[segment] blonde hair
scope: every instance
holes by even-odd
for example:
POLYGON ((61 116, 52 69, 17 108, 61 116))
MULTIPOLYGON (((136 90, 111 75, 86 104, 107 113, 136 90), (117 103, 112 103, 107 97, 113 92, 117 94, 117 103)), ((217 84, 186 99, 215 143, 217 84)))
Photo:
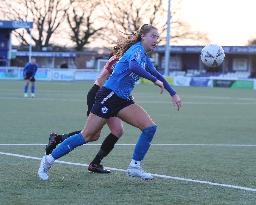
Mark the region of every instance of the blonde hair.
POLYGON ((136 33, 136 31, 131 34, 126 34, 119 37, 117 44, 113 49, 113 54, 117 56, 119 58, 134 44, 142 40, 141 36, 146 34, 150 32, 153 29, 157 29, 157 28, 149 24, 144 24, 136 33))

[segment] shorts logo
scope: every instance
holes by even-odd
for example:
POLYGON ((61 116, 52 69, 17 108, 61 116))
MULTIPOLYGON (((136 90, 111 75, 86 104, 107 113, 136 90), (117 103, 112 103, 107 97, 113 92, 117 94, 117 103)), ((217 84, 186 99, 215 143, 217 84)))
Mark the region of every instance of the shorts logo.
POLYGON ((101 108, 101 112, 105 114, 108 112, 108 108, 105 106, 101 108))

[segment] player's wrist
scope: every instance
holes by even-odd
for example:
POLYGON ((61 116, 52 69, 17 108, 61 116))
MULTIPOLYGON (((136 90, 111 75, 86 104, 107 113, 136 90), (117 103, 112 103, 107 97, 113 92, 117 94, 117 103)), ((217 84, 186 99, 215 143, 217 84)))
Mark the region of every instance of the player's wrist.
POLYGON ((151 81, 156 84, 160 82, 156 77, 154 81, 151 81))
POLYGON ((173 90, 169 92, 170 96, 172 97, 176 97, 177 95, 176 91, 173 90))

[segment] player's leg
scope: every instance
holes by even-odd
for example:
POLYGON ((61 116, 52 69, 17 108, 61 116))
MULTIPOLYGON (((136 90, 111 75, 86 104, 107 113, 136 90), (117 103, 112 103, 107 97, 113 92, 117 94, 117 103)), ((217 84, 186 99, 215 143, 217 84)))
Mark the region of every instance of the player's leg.
POLYGON ((43 180, 48 180, 48 172, 51 166, 57 158, 58 159, 67 154, 71 151, 77 147, 87 143, 88 142, 97 140, 98 136, 95 135, 102 129, 102 128, 106 122, 106 119, 99 117, 96 115, 91 113, 88 118, 85 126, 81 133, 77 134, 74 135, 63 141, 59 146, 54 149, 51 155, 47 155, 42 158, 38 172, 38 176, 43 180))
MULTIPOLYGON (((122 122, 119 118, 115 117, 112 117, 107 120, 107 124, 111 132, 110 133, 105 139, 103 142, 101 147, 95 157, 89 165, 88 170, 92 172, 99 173, 110 173, 110 171, 105 169, 104 168, 100 163, 101 163, 102 159, 108 155, 114 147, 115 144, 122 135, 123 133, 123 127, 122 122)), ((49 138, 49 142, 45 149, 47 155, 51 154, 58 144, 62 142, 66 139, 75 134, 77 134, 81 132, 81 130, 77 131, 76 131, 66 134, 64 134, 60 135, 56 133, 51 133, 49 138)), ((100 133, 97 133, 96 136, 100 136, 100 133)))
MULTIPOLYGON (((53 149, 55 149, 58 144, 62 142, 66 139, 72 136, 81 132, 81 130, 77 130, 79 131, 75 131, 65 134, 61 134, 61 135, 54 132, 53 132, 50 134, 48 144, 45 149, 47 155, 52 153, 53 149)), ((88 92, 87 95, 87 115, 88 117, 95 101, 95 98, 96 94, 100 87, 99 86, 94 84, 88 92)))
POLYGON ((103 158, 105 157, 111 152, 119 138, 122 136, 123 132, 123 127, 122 122, 119 118, 115 117, 112 117, 107 120, 107 124, 111 132, 105 139, 102 144, 99 151, 98 152, 95 157, 89 165, 88 170, 92 172, 99 173, 110 173, 110 170, 104 169, 104 167, 100 164, 103 158))
POLYGON ((24 97, 28 97, 28 92, 29 82, 30 82, 28 78, 26 76, 25 78, 24 91, 24 97))
POLYGON ((65 134, 60 134, 62 135, 55 133, 50 133, 49 139, 48 143, 45 148, 46 155, 47 155, 51 154, 54 149, 55 149, 57 145, 64 141, 66 139, 76 134, 78 134, 82 131, 80 130, 76 131, 75 131, 65 134))
POLYGON ((142 131, 141 135, 139 137, 135 147, 132 159, 127 171, 129 176, 133 176, 140 177, 144 179, 151 179, 153 178, 151 174, 146 172, 141 168, 140 164, 141 162, 144 158, 150 146, 152 140, 157 128, 156 124, 153 121, 148 114, 143 108, 138 105, 134 104, 131 105, 127 107, 126 107, 119 112, 118 115, 122 120, 138 128, 142 131))
POLYGON ((31 83, 31 97, 35 97, 35 78, 33 77, 30 79, 31 83))
MULTIPOLYGON (((110 133, 104 140, 100 149, 93 160, 92 161, 89 165, 88 170, 92 172, 101 173, 110 173, 110 171, 105 169, 104 168, 100 163, 101 163, 102 159, 108 155, 114 147, 115 144, 122 135, 123 133, 123 127, 122 123, 120 119, 116 117, 112 117, 107 120, 107 122, 108 126, 111 132, 110 133)), ((73 132, 66 134, 59 135, 56 133, 51 133, 49 138, 49 142, 45 150, 47 155, 51 154, 58 144, 62 142, 66 139, 75 134, 77 134, 81 132, 81 130, 73 132)), ((100 136, 100 132, 96 134, 96 136, 100 136)))

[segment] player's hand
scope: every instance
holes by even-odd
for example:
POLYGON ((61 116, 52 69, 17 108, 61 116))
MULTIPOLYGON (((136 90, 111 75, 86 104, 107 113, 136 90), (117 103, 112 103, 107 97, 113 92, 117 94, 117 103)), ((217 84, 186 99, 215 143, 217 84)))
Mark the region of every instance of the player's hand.
POLYGON ((176 93, 173 97, 172 95, 172 102, 173 104, 177 109, 179 111, 182 105, 182 103, 180 98, 176 93))
POLYGON ((161 80, 156 80, 154 84, 158 86, 158 88, 159 86, 161 90, 160 93, 162 94, 164 90, 164 87, 163 82, 159 81, 161 80))

